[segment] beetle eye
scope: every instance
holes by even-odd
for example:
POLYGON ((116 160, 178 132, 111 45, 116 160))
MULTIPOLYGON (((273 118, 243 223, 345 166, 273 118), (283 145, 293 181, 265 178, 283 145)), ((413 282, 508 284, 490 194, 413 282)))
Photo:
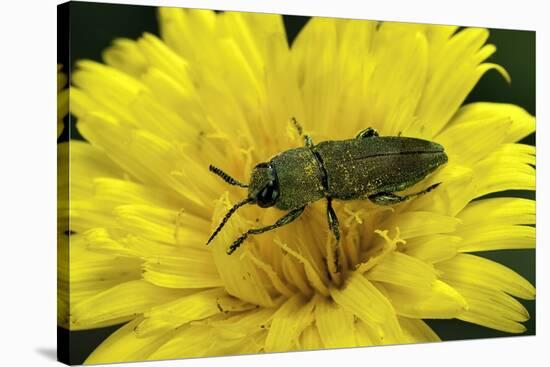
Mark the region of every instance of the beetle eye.
POLYGON ((256 200, 258 205, 263 208, 270 207, 274 205, 279 195, 279 191, 277 186, 275 182, 271 181, 257 194, 256 200))

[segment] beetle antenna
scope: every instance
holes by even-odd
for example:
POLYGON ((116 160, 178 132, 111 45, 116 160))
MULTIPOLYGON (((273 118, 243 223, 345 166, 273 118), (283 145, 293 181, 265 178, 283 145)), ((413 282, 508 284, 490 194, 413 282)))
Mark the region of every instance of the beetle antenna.
POLYGON ((248 198, 234 205, 226 214, 221 222, 213 233, 208 240, 206 244, 208 245, 216 236, 226 223, 229 219, 235 212, 238 208, 254 201, 254 199, 250 198, 248 198))
POLYGON ((242 183, 233 178, 226 173, 220 169, 210 164, 209 169, 209 170, 222 178, 223 180, 231 185, 238 186, 244 188, 248 188, 248 185, 242 183))

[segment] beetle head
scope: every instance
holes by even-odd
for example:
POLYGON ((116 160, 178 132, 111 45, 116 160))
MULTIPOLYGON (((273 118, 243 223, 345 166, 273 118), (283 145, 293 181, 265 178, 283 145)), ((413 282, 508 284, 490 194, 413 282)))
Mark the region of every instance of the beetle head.
POLYGON ((263 208, 271 207, 275 204, 279 196, 279 185, 276 172, 269 163, 259 163, 253 170, 248 189, 249 189, 248 196, 251 201, 263 208))
POLYGON ((248 197, 242 201, 234 205, 226 214, 216 229, 210 237, 207 243, 208 244, 213 240, 229 219, 239 208, 247 204, 254 203, 263 208, 271 207, 275 204, 279 195, 279 186, 275 170, 269 163, 259 163, 253 170, 249 185, 243 184, 230 176, 217 167, 210 165, 210 171, 221 177, 226 182, 232 185, 241 187, 248 188, 248 197))

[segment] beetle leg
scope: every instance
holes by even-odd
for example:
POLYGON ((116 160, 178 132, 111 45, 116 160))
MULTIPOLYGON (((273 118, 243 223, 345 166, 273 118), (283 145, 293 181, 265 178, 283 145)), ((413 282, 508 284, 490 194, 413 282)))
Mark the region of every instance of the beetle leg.
POLYGON ((260 234, 280 227, 290 223, 295 220, 304 212, 305 206, 300 208, 292 210, 278 220, 272 225, 266 226, 265 227, 249 229, 248 231, 244 233, 228 248, 227 253, 229 255, 233 253, 246 239, 250 235, 260 234))
POLYGON ((301 125, 294 116, 291 119, 298 132, 300 136, 303 136, 305 145, 307 147, 313 147, 314 144, 313 143, 312 139, 309 134, 305 134, 303 133, 303 129, 301 125))
POLYGON ((335 238, 337 243, 339 242, 340 238, 339 226, 339 222, 335 212, 332 206, 332 198, 327 198, 327 216, 329 228, 330 228, 335 238))
POLYGON ((400 196, 390 193, 383 192, 368 197, 369 200, 374 203, 378 205, 391 205, 399 203, 408 199, 408 196, 400 196))
POLYGON ((339 253, 337 245, 338 245, 340 239, 339 222, 336 214, 332 206, 332 198, 327 197, 327 218, 329 227, 333 234, 335 238, 336 242, 334 248, 334 258, 335 268, 339 270, 339 253))
POLYGON ((419 192, 403 196, 396 195, 392 193, 384 192, 369 196, 368 199, 372 202, 378 205, 391 205, 399 203, 407 200, 427 193, 431 191, 437 187, 441 183, 436 183, 423 190, 419 192))
POLYGON ((357 134, 356 139, 360 139, 374 137, 378 137, 379 135, 379 133, 374 128, 370 127, 367 128, 361 131, 357 134))

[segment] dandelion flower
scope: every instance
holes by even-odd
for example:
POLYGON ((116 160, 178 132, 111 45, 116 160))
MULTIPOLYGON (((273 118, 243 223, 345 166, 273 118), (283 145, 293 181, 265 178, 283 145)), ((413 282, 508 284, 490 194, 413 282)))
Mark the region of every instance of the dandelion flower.
POLYGON ((71 110, 78 119, 77 128, 87 142, 71 140, 70 263, 70 328, 76 331, 128 322, 109 337, 85 361, 95 363, 437 341, 439 337, 423 319, 458 319, 511 333, 522 333, 529 313, 515 298, 534 299, 534 287, 514 271, 470 252, 535 247, 535 202, 511 197, 473 200, 501 190, 535 190, 535 148, 515 143, 535 130, 535 118, 517 106, 495 103, 461 104, 483 74, 493 68, 509 80, 504 68, 484 61, 496 50, 487 43, 488 30, 476 28, 312 18, 289 48, 281 16, 274 15, 160 8, 161 39, 147 33, 137 40, 119 39, 103 54, 105 64, 84 60, 78 63, 72 79, 71 110), (233 255, 226 255, 227 247, 247 229, 274 223, 282 212, 250 206, 238 210, 208 248, 205 243, 228 209, 247 195, 243 189, 228 185, 207 170, 210 163, 246 182, 253 167, 280 152, 304 144, 289 120, 294 115, 315 141, 348 139, 370 125, 384 135, 414 136, 443 144, 450 162, 411 190, 442 182, 436 191, 392 207, 380 207, 366 201, 334 202, 341 223, 340 272, 335 267, 323 201, 308 206, 302 216, 292 224, 248 239, 233 255))
POLYGON ((63 130, 63 118, 68 114, 69 110, 69 90, 66 86, 67 82, 67 76, 62 71, 62 65, 58 64, 57 67, 57 137, 59 138, 63 130))
MULTIPOLYGON (((58 200, 57 257, 57 272, 58 276, 57 297, 58 304, 57 311, 57 321, 58 325, 68 328, 68 314, 70 309, 69 300, 69 278, 68 237, 64 232, 69 228, 68 221, 68 209, 67 205, 69 188, 68 173, 68 144, 57 144, 58 156, 58 172, 57 195, 58 200)), ((62 71, 62 65, 58 64, 57 67, 57 139, 60 137, 64 127, 63 120, 69 111, 69 89, 67 88, 67 76, 62 71)))

